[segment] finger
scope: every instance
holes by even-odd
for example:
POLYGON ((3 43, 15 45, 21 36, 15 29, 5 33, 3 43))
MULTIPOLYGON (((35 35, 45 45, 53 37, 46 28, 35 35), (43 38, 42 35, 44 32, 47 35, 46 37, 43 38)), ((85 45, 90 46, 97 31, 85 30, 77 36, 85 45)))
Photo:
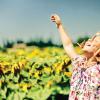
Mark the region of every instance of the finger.
POLYGON ((51 18, 51 20, 55 20, 55 18, 51 18))
POLYGON ((51 18, 51 20, 55 20, 55 18, 51 18))
POLYGON ((51 15, 51 18, 55 18, 54 14, 52 17, 51 15))
POLYGON ((55 20, 51 21, 54 22, 55 22, 55 20))
POLYGON ((53 21, 56 19, 52 18, 50 19, 53 21))
POLYGON ((49 16, 52 18, 55 18, 55 16, 53 15, 49 16))
POLYGON ((55 22, 53 19, 52 22, 55 22))
POLYGON ((55 19, 55 17, 51 17, 51 19, 55 19))
POLYGON ((56 18, 51 16, 50 19, 52 20, 56 20, 54 19, 56 18))

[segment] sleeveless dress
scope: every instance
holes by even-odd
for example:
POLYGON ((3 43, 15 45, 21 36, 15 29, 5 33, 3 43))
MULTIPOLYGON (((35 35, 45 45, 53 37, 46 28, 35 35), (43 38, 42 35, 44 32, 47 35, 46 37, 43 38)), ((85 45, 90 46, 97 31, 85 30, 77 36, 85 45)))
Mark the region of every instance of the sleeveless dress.
POLYGON ((84 68, 84 62, 87 60, 86 57, 79 55, 77 55, 72 61, 73 68, 73 72, 70 83, 70 87, 69 100, 100 100, 100 64, 96 64, 87 68, 84 68))

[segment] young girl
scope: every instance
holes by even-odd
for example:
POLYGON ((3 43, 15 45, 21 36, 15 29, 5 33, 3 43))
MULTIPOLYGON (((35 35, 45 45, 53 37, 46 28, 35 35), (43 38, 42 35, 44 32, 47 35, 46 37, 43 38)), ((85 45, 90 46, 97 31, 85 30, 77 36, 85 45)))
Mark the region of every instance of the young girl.
POLYGON ((81 44, 80 46, 82 47, 83 53, 82 55, 77 54, 74 49, 73 46, 72 42, 70 38, 66 32, 65 31, 62 24, 61 20, 59 16, 55 14, 51 16, 51 20, 56 23, 58 30, 60 33, 61 38, 63 45, 64 48, 68 56, 71 58, 73 67, 73 72, 70 83, 70 87, 69 100, 100 100, 100 34, 99 32, 97 33, 91 38, 87 41, 85 42, 83 46, 81 44))

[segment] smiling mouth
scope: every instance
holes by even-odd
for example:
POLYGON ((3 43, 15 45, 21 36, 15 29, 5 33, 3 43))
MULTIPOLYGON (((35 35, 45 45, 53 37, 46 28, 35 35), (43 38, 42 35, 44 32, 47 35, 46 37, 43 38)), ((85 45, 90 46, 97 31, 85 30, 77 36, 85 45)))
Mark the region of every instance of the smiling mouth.
POLYGON ((87 46, 92 46, 89 44, 87 44, 87 46))

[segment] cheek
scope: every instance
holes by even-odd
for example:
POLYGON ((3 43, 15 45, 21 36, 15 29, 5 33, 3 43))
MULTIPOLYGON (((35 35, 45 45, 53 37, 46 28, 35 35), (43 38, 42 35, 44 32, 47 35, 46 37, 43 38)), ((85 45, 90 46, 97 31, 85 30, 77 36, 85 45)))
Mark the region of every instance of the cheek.
POLYGON ((96 45, 92 45, 91 49, 96 50, 97 48, 97 46, 96 45))
POLYGON ((99 48, 100 48, 100 41, 99 44, 98 42, 96 46, 99 48))
POLYGON ((92 49, 94 53, 98 50, 98 47, 96 46, 94 46, 90 49, 92 49))
POLYGON ((99 47, 100 49, 100 43, 96 43, 98 44, 93 45, 93 47, 96 51, 99 47))
POLYGON ((100 47, 100 39, 97 40, 97 39, 93 41, 93 45, 95 45, 100 47))
POLYGON ((93 52, 95 49, 91 46, 84 46, 82 50, 84 51, 93 52))

